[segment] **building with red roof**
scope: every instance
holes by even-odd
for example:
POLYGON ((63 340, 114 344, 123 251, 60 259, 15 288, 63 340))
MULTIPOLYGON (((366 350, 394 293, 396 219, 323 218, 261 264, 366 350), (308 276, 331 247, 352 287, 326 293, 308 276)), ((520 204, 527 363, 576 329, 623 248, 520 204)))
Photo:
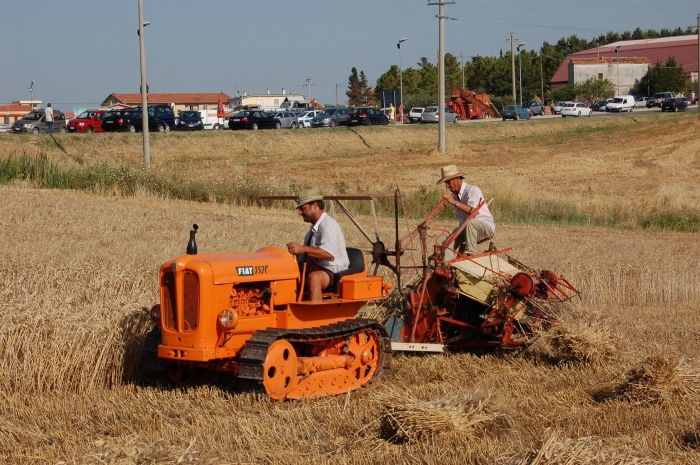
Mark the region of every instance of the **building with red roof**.
MULTIPOLYGON (((148 93, 148 104, 168 104, 172 106, 176 115, 179 110, 216 110, 220 98, 224 104, 225 110, 228 111, 228 103, 230 96, 223 92, 217 93, 148 93)), ((141 93, 111 93, 101 104, 102 107, 131 106, 141 106, 141 93)))
POLYGON ((673 56, 676 62, 683 67, 689 81, 696 82, 698 78, 698 34, 651 39, 621 41, 571 54, 566 57, 555 73, 550 81, 550 91, 567 85, 572 86, 576 83, 584 81, 592 76, 602 79, 609 79, 614 83, 619 83, 620 93, 626 93, 635 86, 646 73, 649 67, 653 67, 658 60, 664 65, 669 57, 673 56))

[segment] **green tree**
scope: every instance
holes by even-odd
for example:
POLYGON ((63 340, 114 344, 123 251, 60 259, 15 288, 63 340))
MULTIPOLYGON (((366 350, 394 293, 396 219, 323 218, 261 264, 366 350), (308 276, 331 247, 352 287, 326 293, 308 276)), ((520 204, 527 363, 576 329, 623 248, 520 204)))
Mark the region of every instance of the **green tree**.
POLYGON ((567 101, 571 101, 576 99, 576 93, 574 88, 569 86, 564 86, 559 88, 558 88, 550 93, 550 98, 555 102, 567 101))
POLYGON ((359 77, 355 66, 351 70, 351 74, 348 80, 348 84, 349 90, 345 93, 349 100, 348 104, 351 106, 361 106, 367 104, 370 90, 366 76, 364 71, 360 71, 359 77))
POLYGON ((397 65, 392 65, 389 70, 381 75, 377 81, 375 89, 378 92, 389 90, 399 90, 400 86, 400 82, 399 69, 397 65))
POLYGON ((575 100, 581 101, 593 104, 615 95, 616 88, 614 83, 608 79, 599 79, 592 77, 585 81, 574 85, 575 100))
POLYGON ((416 92, 420 83, 421 77, 419 70, 413 68, 403 69, 403 85, 404 95, 408 95, 412 94, 416 92))
POLYGON ((687 83, 684 74, 683 67, 678 65, 673 56, 670 56, 664 67, 658 60, 654 67, 649 69, 647 73, 640 81, 639 87, 642 92, 646 92, 650 96, 657 92, 672 91, 679 93, 685 91, 687 83))
POLYGON ((456 88, 461 88, 462 84, 462 72, 460 63, 455 56, 446 52, 444 61, 445 65, 445 97, 448 101, 450 99, 452 90, 456 88))
POLYGON ((417 90, 424 93, 433 94, 437 95, 437 91, 438 71, 436 66, 431 63, 423 56, 421 59, 421 65, 419 72, 421 78, 417 90))

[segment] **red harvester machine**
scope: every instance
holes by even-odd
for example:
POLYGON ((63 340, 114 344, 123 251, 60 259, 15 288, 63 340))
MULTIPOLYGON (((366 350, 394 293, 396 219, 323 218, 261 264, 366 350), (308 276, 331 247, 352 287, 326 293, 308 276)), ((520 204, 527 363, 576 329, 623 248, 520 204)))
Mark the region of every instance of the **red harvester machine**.
POLYGON ((492 104, 489 95, 485 94, 477 94, 469 90, 459 88, 452 90, 451 101, 445 104, 459 115, 461 120, 474 119, 479 119, 487 117, 501 118, 500 114, 492 104))

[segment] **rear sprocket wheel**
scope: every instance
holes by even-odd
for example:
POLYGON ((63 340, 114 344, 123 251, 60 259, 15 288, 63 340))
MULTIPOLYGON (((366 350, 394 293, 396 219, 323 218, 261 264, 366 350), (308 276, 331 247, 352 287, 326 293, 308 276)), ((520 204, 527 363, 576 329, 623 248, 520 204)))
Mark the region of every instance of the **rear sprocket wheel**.
POLYGON ((354 358, 350 371, 355 378, 360 381, 361 385, 371 382, 380 367, 381 351, 379 338, 374 331, 367 329, 351 336, 347 344, 347 354, 354 358))

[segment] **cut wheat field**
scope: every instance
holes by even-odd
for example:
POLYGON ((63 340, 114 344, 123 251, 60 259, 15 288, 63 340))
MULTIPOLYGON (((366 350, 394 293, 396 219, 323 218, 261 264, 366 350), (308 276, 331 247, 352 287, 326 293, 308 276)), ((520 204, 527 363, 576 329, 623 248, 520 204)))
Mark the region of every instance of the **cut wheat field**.
MULTIPOLYGON (((199 224, 199 253, 250 251, 300 238, 307 228, 289 204, 263 208, 230 202, 180 200, 139 188, 127 195, 115 188, 39 189, 33 179, 13 179, 0 188, 0 232, 4 241, 0 317, 0 463, 64 464, 410 463, 433 464, 687 464, 700 462, 700 294, 698 233, 625 225, 610 226, 504 221, 497 216, 496 245, 513 247, 513 255, 529 265, 561 272, 582 291, 557 328, 523 352, 485 355, 396 355, 389 378, 344 396, 279 404, 224 382, 186 389, 145 386, 137 378, 141 341, 149 328, 147 309, 158 300, 157 271, 161 263, 184 253, 191 223, 199 224)), ((184 182, 223 183, 245 182, 283 193, 318 184, 326 194, 392 190, 398 185, 407 196, 436 188, 440 166, 454 163, 469 173, 468 180, 482 187, 487 197, 512 199, 501 208, 521 206, 536 200, 567 201, 582 209, 643 215, 651 210, 695 213, 700 195, 700 147, 697 121, 682 114, 557 120, 517 124, 484 123, 448 126, 448 156, 435 152, 436 127, 370 128, 329 130, 152 135, 152 172, 184 182)), ((140 170, 140 135, 100 134, 92 136, 0 137, 0 160, 39 153, 66 170, 107 165, 140 170)), ((343 215, 338 217, 350 245, 366 248, 365 240, 343 215)), ((392 219, 381 216, 378 227, 386 240, 392 238, 392 219)), ((390 311, 391 303, 366 309, 371 315, 390 311)), ((420 221, 411 217, 401 224, 402 233, 420 221)), ((449 215, 440 221, 446 226, 456 223, 449 215)))

